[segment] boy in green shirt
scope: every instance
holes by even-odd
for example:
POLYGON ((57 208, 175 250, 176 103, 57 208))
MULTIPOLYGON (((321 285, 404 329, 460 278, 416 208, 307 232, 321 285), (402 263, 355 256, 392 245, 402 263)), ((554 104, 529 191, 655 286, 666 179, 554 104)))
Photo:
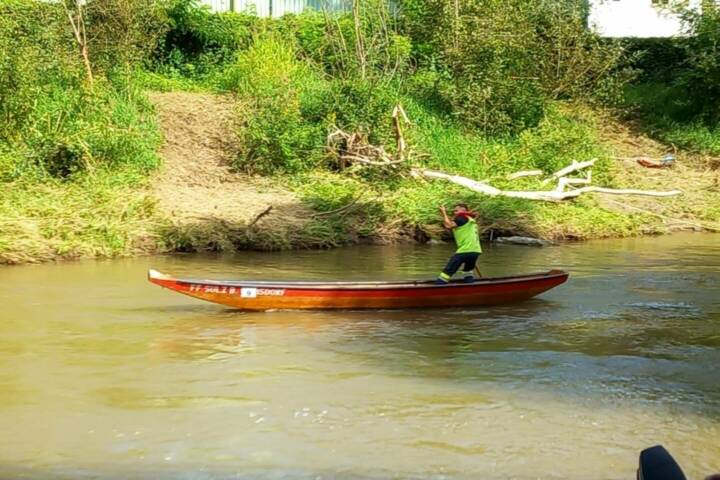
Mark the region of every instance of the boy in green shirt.
POLYGON ((478 228, 475 219, 475 214, 470 211, 465 203, 461 203, 456 204, 453 213, 455 217, 451 220, 448 216, 445 207, 441 205, 440 210, 443 217, 443 223, 446 228, 451 229, 458 248, 456 252, 450 259, 446 266, 436 281, 437 284, 447 284, 452 276, 456 273, 461 266, 464 273, 464 281, 470 283, 474 281, 473 271, 476 266, 477 260, 482 251, 480 245, 478 228))

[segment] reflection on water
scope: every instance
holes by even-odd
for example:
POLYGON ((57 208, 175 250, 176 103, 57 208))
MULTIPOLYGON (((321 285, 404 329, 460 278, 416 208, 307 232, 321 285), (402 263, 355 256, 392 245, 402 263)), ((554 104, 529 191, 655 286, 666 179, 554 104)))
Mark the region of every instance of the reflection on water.
POLYGON ((683 235, 663 238, 598 242, 540 249, 508 246, 488 248, 482 260, 485 274, 500 275, 562 267, 572 272, 570 282, 533 301, 508 306, 441 310, 247 313, 228 310, 165 291, 144 281, 149 266, 181 276, 219 278, 315 279, 426 278, 434 275, 449 253, 448 247, 362 247, 321 252, 250 253, 234 256, 176 256, 0 269, 0 478, 327 478, 360 479, 415 478, 633 478, 639 449, 659 443, 666 445, 692 478, 720 470, 720 248, 717 236, 683 235))

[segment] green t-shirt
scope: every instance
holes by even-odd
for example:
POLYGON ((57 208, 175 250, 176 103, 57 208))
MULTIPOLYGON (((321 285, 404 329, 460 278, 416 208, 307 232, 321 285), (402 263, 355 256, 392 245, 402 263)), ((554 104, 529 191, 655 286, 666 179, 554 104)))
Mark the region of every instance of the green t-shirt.
POLYGON ((473 218, 458 216, 454 219, 457 227, 453 229, 453 235, 458 247, 456 253, 481 253, 482 251, 479 238, 479 233, 477 224, 473 218))

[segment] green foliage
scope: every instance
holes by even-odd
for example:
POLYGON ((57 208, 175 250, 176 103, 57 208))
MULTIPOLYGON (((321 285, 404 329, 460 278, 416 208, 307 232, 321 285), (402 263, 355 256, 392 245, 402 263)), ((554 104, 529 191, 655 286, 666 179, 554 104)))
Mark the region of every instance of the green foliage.
MULTIPOLYGON (((594 158, 604 160, 607 154, 597 134, 598 129, 595 124, 594 113, 590 110, 579 106, 571 107, 556 103, 547 109, 547 114, 537 128, 525 131, 518 137, 518 144, 519 152, 513 157, 522 159, 522 163, 514 166, 517 170, 524 168, 540 169, 549 174, 565 167, 575 161, 587 160, 594 158)), ((593 167, 593 174, 596 183, 602 184, 608 180, 608 171, 604 162, 600 161, 593 167)))
POLYGON ((190 77, 201 77, 212 73, 234 59, 238 51, 245 49, 250 45, 256 28, 261 22, 258 18, 249 14, 233 13, 214 14, 197 0, 172 0, 166 12, 169 19, 167 31, 162 39, 160 48, 156 51, 155 68, 168 73, 178 73, 190 77))
POLYGON ((519 132, 540 122, 548 99, 589 98, 599 90, 603 100, 616 100, 623 85, 631 76, 631 71, 625 67, 622 44, 601 39, 585 27, 585 4, 573 1, 475 0, 469 2, 406 0, 403 4, 404 25, 412 38, 417 61, 431 70, 447 72, 439 93, 463 121, 481 128, 485 133, 519 132))
POLYGON ((373 142, 382 143, 391 137, 389 114, 399 98, 399 84, 391 81, 378 81, 377 77, 329 78, 292 43, 275 32, 259 36, 250 48, 239 53, 236 61, 228 67, 222 75, 221 86, 238 94, 243 124, 239 132, 243 149, 235 167, 245 171, 263 173, 280 171, 297 172, 319 164, 324 158, 324 146, 329 128, 337 127, 351 131, 364 131, 373 142))
POLYGON ((0 4, 0 142, 20 138, 22 130, 30 119, 37 99, 44 96, 48 85, 56 85, 60 88, 75 88, 78 84, 78 79, 81 74, 79 63, 75 62, 71 39, 63 31, 61 20, 63 12, 60 6, 55 4, 50 5, 27 0, 9 0, 0 4))
POLYGON ((677 72, 687 61, 687 52, 685 47, 686 39, 682 37, 665 37, 661 38, 632 38, 626 40, 628 56, 632 59, 632 65, 638 72, 637 82, 669 81, 673 79, 677 72))
POLYGON ((676 39, 660 39, 635 43, 635 48, 643 53, 636 65, 644 71, 641 81, 627 88, 627 104, 641 121, 643 128, 659 138, 677 145, 705 152, 718 153, 718 125, 720 121, 720 6, 713 2, 704 2, 702 10, 690 9, 680 9, 689 36, 676 39))
POLYGON ((28 173, 34 169, 36 177, 40 178, 46 174, 56 178, 66 178, 84 172, 91 172, 99 168, 130 165, 147 171, 157 165, 155 150, 160 140, 151 108, 139 91, 132 84, 116 85, 103 80, 98 82, 92 90, 79 89, 73 90, 51 85, 47 86, 43 96, 37 98, 21 138, 8 144, 9 148, 25 153, 15 169, 15 174, 28 173))
POLYGON ((332 112, 335 124, 339 127, 348 131, 360 131, 368 134, 370 141, 377 144, 384 144, 389 142, 392 134, 391 129, 390 115, 395 104, 400 101, 400 90, 399 85, 392 83, 384 83, 378 84, 366 79, 355 78, 357 79, 337 80, 331 82, 331 103, 326 108, 332 112))
POLYGON ((367 194, 367 187, 360 179, 338 175, 317 173, 315 174, 302 176, 299 182, 297 182, 303 200, 313 209, 322 212, 336 211, 367 194))
POLYGON ((134 83, 140 88, 146 91, 163 92, 179 91, 196 92, 211 92, 215 90, 215 85, 203 79, 191 78, 180 74, 176 72, 170 73, 160 73, 153 71, 143 70, 139 70, 133 73, 134 83))
POLYGON ((139 188, 139 177, 134 173, 98 171, 92 176, 84 176, 69 182, 51 180, 40 184, 29 181, 20 181, 13 184, 0 195, 0 263, 20 263, 53 260, 59 258, 70 258, 127 255, 155 251, 157 247, 154 237, 157 223, 153 200, 139 188))
POLYGON ((85 2, 85 26, 87 30, 88 48, 93 68, 108 72, 118 69, 131 69, 146 62, 156 50, 167 28, 168 23, 164 1, 152 0, 98 0, 85 2))
POLYGON ((293 45, 272 34, 258 39, 248 50, 240 53, 236 62, 227 70, 223 83, 227 88, 237 92, 242 106, 240 113, 246 121, 240 132, 243 150, 236 163, 237 168, 250 172, 267 173, 283 170, 288 171, 297 171, 318 161, 321 156, 325 130, 321 120, 322 110, 315 105, 326 96, 325 85, 317 73, 308 64, 297 59, 293 45))
POLYGON ((720 122, 720 5, 712 1, 705 1, 701 12, 690 10, 685 13, 685 18, 690 27, 692 33, 686 44, 687 68, 680 77, 678 83, 685 93, 692 101, 695 113, 704 120, 711 122, 720 122))
MULTIPOLYGON (((0 151, 15 152, 12 169, 6 156, 2 175, 5 181, 17 179, 25 175, 41 178, 46 175, 63 178, 100 168, 130 165, 145 169, 151 168, 158 162, 154 150, 160 141, 150 107, 129 78, 119 69, 109 64, 106 76, 96 75, 96 82, 92 86, 87 83, 81 61, 66 24, 67 20, 61 6, 25 0, 13 0, 0 5, 0 151)), ((120 24, 130 23, 114 19, 111 27, 105 27, 96 10, 87 20, 87 27, 95 32, 111 32, 120 24)), ((102 4, 112 12, 113 1, 102 4)), ((111 58, 110 49, 105 49, 106 60, 111 58)), ((130 51, 132 46, 128 43, 124 45, 130 51)), ((92 39, 99 41, 100 33, 92 39)))
MULTIPOLYGON (((475 178, 492 178, 500 182, 507 174, 526 169, 539 169, 550 173, 568 165, 574 160, 587 160, 594 157, 602 159, 607 156, 599 138, 592 111, 578 105, 566 105, 560 102, 553 102, 548 107, 542 121, 536 127, 524 130, 521 135, 489 138, 477 132, 462 128, 462 124, 451 118, 440 116, 413 101, 406 101, 406 108, 415 125, 409 133, 419 149, 430 154, 432 166, 445 171, 455 172, 475 178)), ((607 180, 604 162, 600 162, 593 170, 599 181, 607 180)))
POLYGON ((6 0, 0 4, 0 183, 0 263, 13 263, 66 257, 122 255, 155 248, 151 230, 154 226, 153 203, 141 190, 147 171, 157 165, 156 149, 160 140, 152 109, 128 73, 128 65, 140 63, 153 46, 155 18, 149 10, 156 3, 145 0, 89 2, 85 12, 89 43, 88 48, 95 75, 94 84, 89 83, 62 3, 27 0, 6 0))
POLYGON ((720 125, 692 113, 698 111, 694 108, 693 99, 683 93, 681 86, 654 81, 637 84, 628 87, 626 92, 627 104, 632 114, 640 120, 639 125, 651 135, 665 142, 688 150, 715 155, 720 155, 720 125))

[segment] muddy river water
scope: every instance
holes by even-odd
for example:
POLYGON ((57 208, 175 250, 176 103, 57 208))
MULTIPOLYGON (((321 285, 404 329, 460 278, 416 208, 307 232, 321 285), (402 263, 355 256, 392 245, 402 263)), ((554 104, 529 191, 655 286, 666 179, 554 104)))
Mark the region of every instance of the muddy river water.
POLYGON ((504 478, 633 479, 640 449, 660 443, 666 446, 692 479, 720 471, 720 236, 685 234, 666 237, 604 241, 543 248, 500 246, 488 247, 481 261, 485 275, 538 271, 557 266, 571 271, 570 282, 534 300, 512 306, 439 310, 243 313, 198 301, 151 285, 144 280, 148 267, 185 277, 288 279, 396 279, 433 277, 451 251, 449 245, 372 247, 276 254, 185 255, 0 268, 0 478, 317 479, 455 479, 504 478))

